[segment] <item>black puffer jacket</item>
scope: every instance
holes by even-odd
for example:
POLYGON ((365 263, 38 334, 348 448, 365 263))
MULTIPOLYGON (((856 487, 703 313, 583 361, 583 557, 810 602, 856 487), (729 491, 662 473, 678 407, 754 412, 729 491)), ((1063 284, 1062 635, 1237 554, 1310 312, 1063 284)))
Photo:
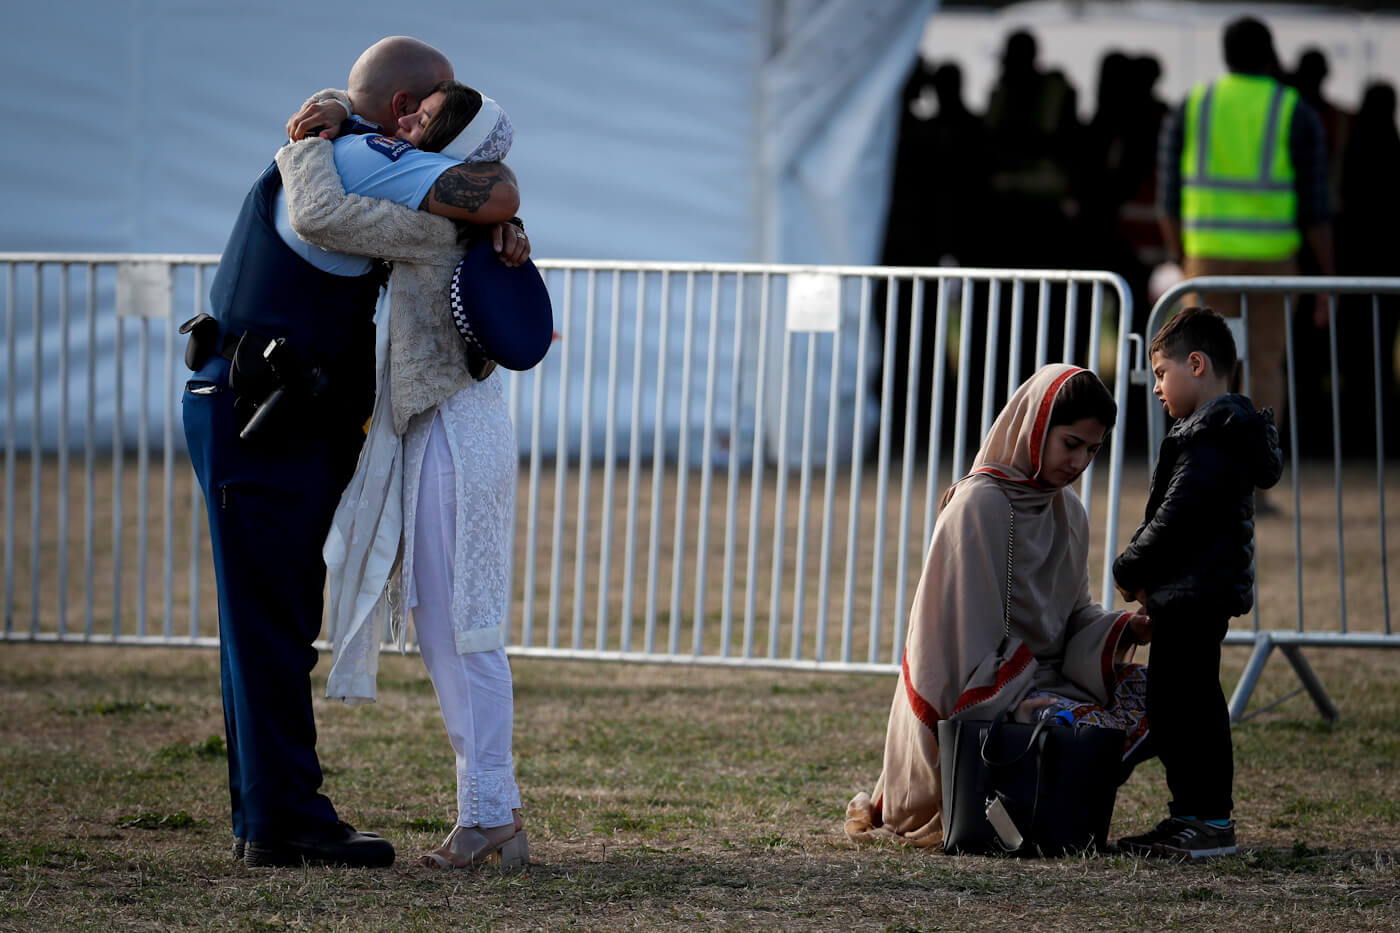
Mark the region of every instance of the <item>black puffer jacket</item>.
POLYGON ((1147 591, 1147 613, 1205 611, 1216 617, 1242 615, 1252 608, 1253 565, 1254 489, 1273 487, 1282 473, 1282 456, 1271 409, 1254 410, 1245 396, 1230 394, 1217 398, 1175 424, 1164 439, 1152 478, 1144 519, 1126 550, 1113 562, 1117 584, 1130 592, 1147 591))

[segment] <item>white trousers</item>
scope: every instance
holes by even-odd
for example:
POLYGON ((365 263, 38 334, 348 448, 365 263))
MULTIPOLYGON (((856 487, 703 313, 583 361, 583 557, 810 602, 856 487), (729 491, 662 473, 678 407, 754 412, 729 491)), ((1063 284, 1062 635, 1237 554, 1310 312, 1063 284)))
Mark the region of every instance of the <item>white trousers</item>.
POLYGON ((513 710, 512 674, 504 648, 468 654, 457 654, 451 610, 454 584, 453 571, 457 524, 456 484, 452 454, 441 419, 435 415, 423 460, 415 523, 413 576, 416 599, 413 614, 420 650, 437 695, 446 729, 457 758, 458 825, 492 827, 512 823, 514 809, 521 805, 514 773, 512 746, 513 710))

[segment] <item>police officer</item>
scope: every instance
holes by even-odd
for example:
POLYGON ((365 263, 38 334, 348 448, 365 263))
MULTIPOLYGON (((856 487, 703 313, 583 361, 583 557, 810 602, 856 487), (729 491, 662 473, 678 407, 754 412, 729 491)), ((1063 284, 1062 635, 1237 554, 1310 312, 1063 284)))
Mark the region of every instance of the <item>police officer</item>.
MULTIPOLYGON (((386 273, 374 260, 324 252, 300 241, 290 229, 275 163, 264 172, 245 199, 210 291, 211 317, 186 325, 192 331, 187 360, 194 371, 182 400, 188 449, 207 504, 219 599, 220 653, 235 857, 252 866, 311 863, 378 867, 393 864, 394 848, 388 841, 340 821, 329 799, 318 791, 323 778, 316 752, 309 675, 318 658, 313 643, 321 628, 325 567, 320 553, 339 497, 353 471, 374 394, 374 310, 386 273)), ((514 177, 503 164, 465 166, 446 157, 399 146, 379 132, 416 108, 438 82, 454 76, 444 54, 414 38, 389 36, 364 51, 349 74, 349 97, 358 116, 335 143, 337 165, 350 192, 391 199, 457 219, 489 224, 508 220, 519 207, 514 177)))
MULTIPOLYGON (((1269 27, 1250 16, 1228 23, 1222 38, 1227 75, 1195 87, 1183 105, 1164 123, 1159 154, 1159 220, 1170 259, 1181 262, 1186 278, 1207 275, 1297 275, 1299 251, 1306 241, 1321 275, 1334 274, 1325 142, 1320 120, 1294 89, 1279 82, 1277 60, 1269 27)), ((1249 297, 1248 353, 1252 361, 1250 395, 1256 405, 1282 411, 1284 402, 1283 363, 1286 322, 1282 315, 1284 295, 1257 294, 1249 297)), ((1223 315, 1240 316, 1239 294, 1203 295, 1202 300, 1223 315)))

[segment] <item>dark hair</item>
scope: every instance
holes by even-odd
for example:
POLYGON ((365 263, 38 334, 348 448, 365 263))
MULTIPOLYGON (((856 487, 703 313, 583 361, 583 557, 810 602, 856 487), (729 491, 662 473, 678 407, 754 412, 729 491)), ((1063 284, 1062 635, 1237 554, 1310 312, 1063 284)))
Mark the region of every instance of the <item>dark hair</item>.
POLYGON ((480 111, 482 104, 482 93, 453 80, 445 80, 435 86, 432 93, 443 92, 445 97, 441 107, 429 122, 416 148, 429 152, 439 152, 459 134, 480 111))
POLYGON ((1228 379, 1233 377, 1237 361, 1237 351, 1233 336, 1225 319, 1209 308, 1192 306, 1183 309, 1170 319, 1155 335, 1149 346, 1149 357, 1159 353, 1172 360, 1183 361, 1193 352, 1200 352, 1207 357, 1215 373, 1228 379))
POLYGON ((1108 389, 1096 374, 1088 370, 1081 370, 1070 377, 1059 389, 1052 408, 1047 428, 1074 423, 1086 418, 1092 418, 1110 429, 1115 425, 1117 411, 1117 405, 1108 389))
POLYGON ((1226 26, 1223 35, 1223 55, 1228 69, 1233 72, 1260 75, 1273 74, 1277 67, 1277 59, 1270 30, 1263 22, 1253 17, 1246 16, 1233 21, 1226 26))

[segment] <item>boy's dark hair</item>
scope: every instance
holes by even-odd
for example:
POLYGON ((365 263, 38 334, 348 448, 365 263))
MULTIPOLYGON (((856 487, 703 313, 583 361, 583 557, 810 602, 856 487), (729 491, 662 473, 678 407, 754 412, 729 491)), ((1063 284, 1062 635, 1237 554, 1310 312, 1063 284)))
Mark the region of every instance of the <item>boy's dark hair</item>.
POLYGON ((443 92, 445 96, 443 103, 426 127, 417 147, 425 152, 439 152, 459 134, 479 112, 483 103, 481 92, 450 79, 441 82, 433 88, 433 92, 443 92))
POLYGON ((1069 378, 1060 388, 1054 401, 1047 428, 1065 424, 1071 424, 1086 418, 1092 418, 1110 429, 1115 425, 1117 411, 1117 405, 1108 389, 1096 374, 1088 370, 1082 370, 1069 378))
POLYGON ((1237 362, 1237 351, 1233 336, 1225 319, 1209 308, 1192 306, 1183 309, 1170 319, 1157 333, 1149 346, 1149 358, 1157 353, 1176 361, 1183 361, 1193 352, 1201 352, 1208 358, 1215 373, 1229 380, 1233 378, 1237 362))

